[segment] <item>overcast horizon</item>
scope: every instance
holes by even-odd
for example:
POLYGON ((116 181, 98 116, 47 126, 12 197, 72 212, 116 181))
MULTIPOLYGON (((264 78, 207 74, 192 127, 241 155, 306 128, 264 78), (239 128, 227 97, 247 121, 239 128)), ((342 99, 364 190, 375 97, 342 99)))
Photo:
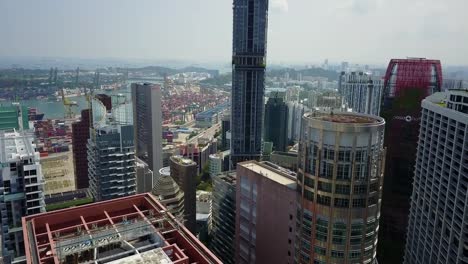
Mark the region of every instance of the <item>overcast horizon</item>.
MULTIPOLYGON (((0 2, 0 23, 7 26, 0 27, 2 42, 0 46, 0 57, 70 58, 163 61, 186 61, 196 63, 229 63, 232 49, 232 0, 204 0, 200 1, 184 0, 165 1, 161 0, 142 0, 137 2, 124 0, 104 0, 100 1, 84 0, 55 1, 51 0, 5 0, 0 2)), ((422 57, 441 60, 444 65, 468 65, 468 21, 463 16, 468 6, 468 0, 413 0, 409 3, 403 0, 270 0, 268 38, 268 62, 272 64, 318 64, 329 58, 330 64, 345 61, 363 64, 386 65, 391 58, 422 57)))

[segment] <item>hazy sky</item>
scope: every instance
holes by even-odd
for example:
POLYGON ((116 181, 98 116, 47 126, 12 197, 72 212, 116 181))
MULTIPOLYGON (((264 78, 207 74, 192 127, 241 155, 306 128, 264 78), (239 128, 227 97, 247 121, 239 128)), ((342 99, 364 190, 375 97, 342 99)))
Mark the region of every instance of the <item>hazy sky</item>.
MULTIPOLYGON (((211 61, 222 62, 230 60, 232 43, 232 0, 0 0, 0 56, 24 56, 100 58, 176 59, 204 62, 211 61)), ((348 61, 358 63, 387 64, 390 58, 411 56, 441 59, 444 64, 468 64, 468 0, 270 0, 268 47, 268 60, 275 63, 318 62, 328 58, 331 62, 348 61)))

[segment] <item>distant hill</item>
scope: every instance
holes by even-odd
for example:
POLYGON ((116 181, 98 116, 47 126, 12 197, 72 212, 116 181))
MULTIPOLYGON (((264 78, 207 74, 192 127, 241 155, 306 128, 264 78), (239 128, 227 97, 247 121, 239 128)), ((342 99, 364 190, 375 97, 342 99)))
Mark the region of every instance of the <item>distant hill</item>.
MULTIPOLYGON (((191 72, 208 73, 217 76, 218 72, 217 70, 213 70, 200 67, 185 67, 180 69, 176 69, 167 67, 157 66, 145 66, 147 67, 135 68, 128 68, 128 72, 133 73, 138 72, 150 75, 158 75, 162 77, 166 75, 171 75, 179 73, 187 72, 191 72)), ((127 71, 127 68, 118 68, 117 71, 122 73, 127 71)))
POLYGON ((339 73, 335 71, 327 70, 320 68, 311 68, 307 69, 297 70, 290 68, 285 68, 281 69, 273 69, 269 71, 267 71, 267 76, 270 77, 284 77, 287 72, 289 73, 290 78, 296 79, 299 73, 301 73, 303 78, 305 76, 318 77, 324 77, 328 78, 329 81, 338 80, 339 73))

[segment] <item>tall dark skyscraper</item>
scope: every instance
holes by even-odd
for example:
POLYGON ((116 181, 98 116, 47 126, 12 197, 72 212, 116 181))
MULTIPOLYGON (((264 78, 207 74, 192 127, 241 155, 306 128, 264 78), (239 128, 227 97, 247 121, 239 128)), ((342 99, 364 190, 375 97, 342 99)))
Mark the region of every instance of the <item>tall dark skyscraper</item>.
POLYGON ((273 142, 273 149, 277 151, 286 151, 287 143, 288 107, 281 97, 275 96, 269 98, 266 105, 265 112, 265 122, 264 141, 273 142))
POLYGON ((90 126, 91 112, 88 108, 81 111, 81 120, 72 124, 72 137, 74 165, 75 177, 75 183, 77 189, 88 188, 89 186, 88 170, 87 149, 87 140, 89 139, 90 131, 90 126))
POLYGON ((382 214, 378 256, 380 264, 393 263, 401 263, 403 256, 405 236, 407 226, 416 154, 419 127, 421 116, 421 101, 429 95, 441 90, 442 84, 442 74, 440 61, 415 58, 408 59, 391 59, 384 79, 383 104, 380 114, 386 121, 385 145, 387 149, 384 187, 383 191, 382 214))
POLYGON ((233 5, 233 37, 232 78, 231 137, 231 160, 234 167, 238 162, 252 159, 259 160, 261 156, 262 148, 262 131, 264 99, 264 84, 266 61, 266 53, 268 0, 234 0, 233 5))

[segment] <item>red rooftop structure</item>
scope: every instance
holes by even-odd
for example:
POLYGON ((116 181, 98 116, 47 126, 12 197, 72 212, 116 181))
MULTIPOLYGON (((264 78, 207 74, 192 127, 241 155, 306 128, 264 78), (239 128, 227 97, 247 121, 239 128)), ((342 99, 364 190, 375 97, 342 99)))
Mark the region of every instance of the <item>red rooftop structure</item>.
POLYGON ((92 204, 24 217, 22 220, 26 258, 28 264, 91 263, 107 263, 111 264, 130 263, 170 263, 185 264, 194 263, 201 264, 206 263, 221 264, 222 262, 179 222, 150 194, 146 193, 92 204))

